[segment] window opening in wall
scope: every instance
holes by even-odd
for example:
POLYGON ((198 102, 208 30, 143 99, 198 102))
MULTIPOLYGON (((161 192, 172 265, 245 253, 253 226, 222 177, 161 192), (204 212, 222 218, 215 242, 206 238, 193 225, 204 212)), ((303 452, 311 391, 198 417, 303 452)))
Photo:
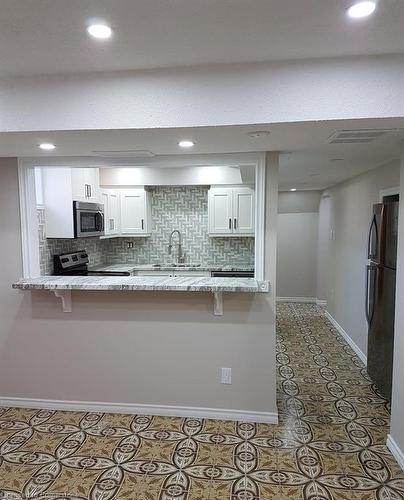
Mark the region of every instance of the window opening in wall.
POLYGON ((37 271, 30 276, 59 274, 63 266, 58 265, 55 272, 55 256, 66 254, 65 259, 81 258, 79 254, 88 256, 85 263, 89 272, 100 273, 108 266, 126 274, 167 274, 200 276, 257 277, 263 274, 263 265, 256 266, 257 255, 262 258, 262 250, 256 247, 257 213, 259 226, 263 229, 263 207, 261 190, 257 197, 257 178, 260 183, 265 176, 255 163, 228 166, 195 166, 176 168, 109 167, 45 166, 21 166, 20 175, 25 174, 26 188, 33 191, 37 226, 31 221, 31 245, 36 242, 37 247, 31 255, 38 254, 37 271), (27 175, 30 167, 34 175, 27 175))

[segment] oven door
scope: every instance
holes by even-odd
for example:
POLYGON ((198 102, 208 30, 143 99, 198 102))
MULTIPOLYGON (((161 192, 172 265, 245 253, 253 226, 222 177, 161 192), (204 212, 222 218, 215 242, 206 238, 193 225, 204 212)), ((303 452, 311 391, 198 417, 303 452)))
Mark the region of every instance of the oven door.
POLYGON ((91 209, 78 206, 74 208, 75 220, 75 238, 91 237, 95 237, 104 235, 104 214, 102 208, 102 206, 98 206, 96 210, 91 209))

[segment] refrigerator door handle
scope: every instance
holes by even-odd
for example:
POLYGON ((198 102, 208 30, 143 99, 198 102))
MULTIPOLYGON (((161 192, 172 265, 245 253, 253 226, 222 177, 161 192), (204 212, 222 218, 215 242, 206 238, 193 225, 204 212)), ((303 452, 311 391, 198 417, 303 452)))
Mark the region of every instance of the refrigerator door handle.
POLYGON ((369 327, 370 325, 369 306, 369 274, 371 267, 370 265, 366 266, 366 289, 365 308, 365 314, 368 325, 369 327))
POLYGON ((378 241, 378 231, 376 219, 376 215, 374 215, 370 226, 368 238, 368 259, 372 259, 377 257, 378 241), (374 227, 375 235, 375 252, 373 252, 372 243, 373 229, 374 227))
POLYGON ((366 294, 365 313, 367 322, 370 327, 374 314, 374 302, 375 284, 373 280, 373 272, 376 271, 375 266, 367 265, 366 268, 366 294), (373 296, 372 299, 372 309, 370 312, 370 293, 371 291, 373 296))

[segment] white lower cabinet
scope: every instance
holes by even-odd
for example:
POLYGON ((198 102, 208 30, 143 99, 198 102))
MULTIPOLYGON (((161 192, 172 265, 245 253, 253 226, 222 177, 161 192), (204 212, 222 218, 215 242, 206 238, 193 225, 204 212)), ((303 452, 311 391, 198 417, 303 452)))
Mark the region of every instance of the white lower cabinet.
POLYGON ((141 276, 158 276, 165 277, 163 276, 170 277, 210 277, 211 274, 210 271, 197 271, 189 270, 191 271, 171 270, 166 271, 162 270, 146 270, 144 271, 136 271, 134 275, 141 276))
POLYGON ((174 271, 174 276, 179 277, 195 277, 193 278, 202 277, 210 277, 211 275, 210 271, 196 271, 190 270, 192 271, 185 271, 178 270, 174 271))

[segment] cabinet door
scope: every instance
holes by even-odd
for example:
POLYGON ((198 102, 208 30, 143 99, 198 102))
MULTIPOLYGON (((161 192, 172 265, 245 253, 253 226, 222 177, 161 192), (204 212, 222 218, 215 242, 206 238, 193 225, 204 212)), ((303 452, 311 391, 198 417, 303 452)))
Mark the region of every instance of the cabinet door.
POLYGON ((233 233, 243 235, 254 235, 255 231, 255 226, 254 222, 255 218, 255 194, 254 190, 248 187, 233 188, 233 233))
POLYGON ((111 221, 110 226, 110 234, 119 234, 120 230, 120 202, 119 193, 112 190, 109 194, 108 207, 109 205, 109 216, 111 221))
POLYGON ((119 192, 112 190, 100 190, 100 196, 101 202, 104 206, 105 222, 105 235, 114 235, 119 234, 120 230, 120 217, 119 192))
POLYGON ((111 223, 110 214, 109 197, 109 193, 106 191, 101 191, 101 202, 104 206, 104 210, 105 230, 105 235, 107 235, 111 234, 111 223))
POLYGON ((233 205, 232 188, 211 188, 209 191, 208 201, 209 223, 209 234, 231 234, 233 230, 232 203, 233 205))
POLYGON ((87 198, 90 202, 97 202, 100 200, 99 193, 99 168, 87 168, 83 169, 84 173, 84 182, 86 186, 87 198))
POLYGON ((86 183, 85 174, 86 169, 78 168, 72 168, 71 170, 72 192, 73 196, 73 200, 78 201, 88 201, 88 195, 89 191, 86 183))
POLYGON ((121 194, 121 232, 124 234, 137 234, 141 235, 146 233, 146 197, 144 189, 134 189, 132 190, 124 190, 121 194))
POLYGON ((98 202, 100 201, 99 178, 99 168, 71 168, 72 176, 72 185, 73 199, 79 201, 98 202))

